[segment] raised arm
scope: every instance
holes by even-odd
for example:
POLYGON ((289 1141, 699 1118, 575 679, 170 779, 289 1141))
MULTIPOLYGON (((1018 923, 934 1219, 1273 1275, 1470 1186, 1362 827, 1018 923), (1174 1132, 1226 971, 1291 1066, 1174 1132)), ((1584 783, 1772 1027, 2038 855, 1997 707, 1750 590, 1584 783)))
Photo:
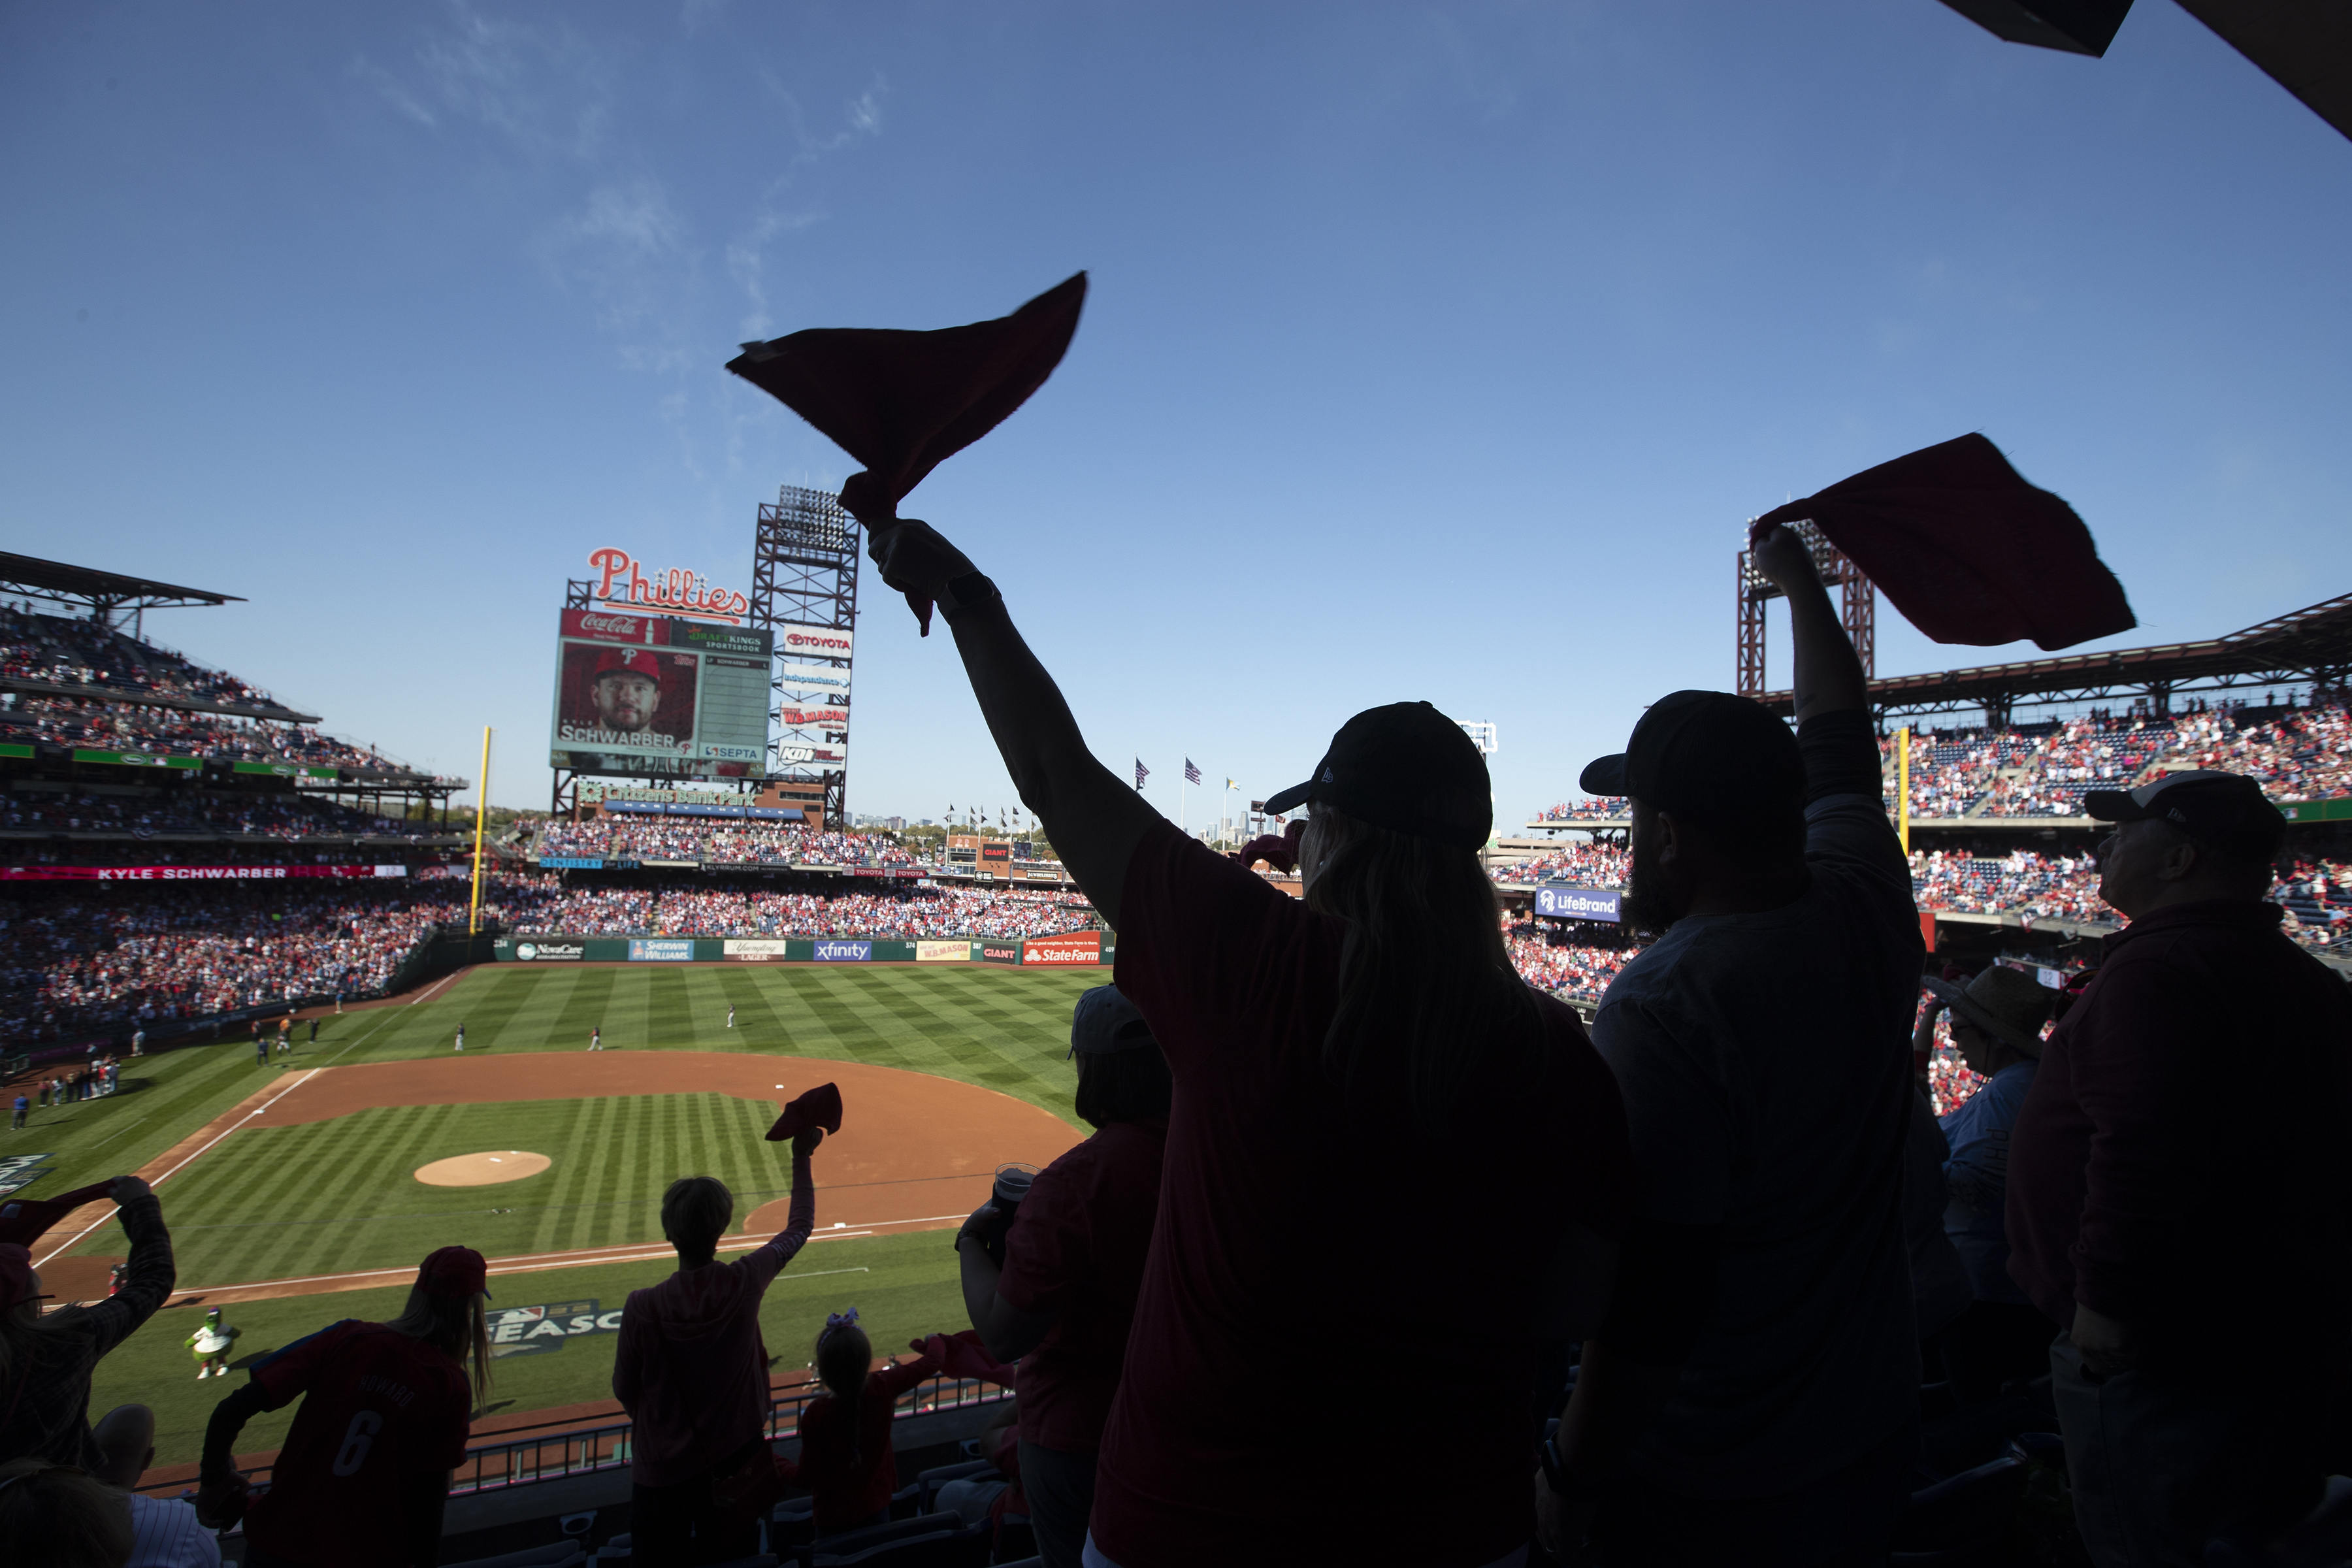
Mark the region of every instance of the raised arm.
POLYGON ((115 1293, 84 1311, 83 1329, 94 1339, 96 1353, 103 1356, 123 1342, 156 1311, 172 1292, 177 1276, 170 1237, 157 1199, 144 1180, 128 1175, 115 1179, 107 1194, 118 1205, 118 1216, 131 1246, 122 1286, 115 1293))
POLYGON ((937 600, 951 629, 981 709, 1021 799, 1045 824, 1047 836, 1097 911, 1116 928, 1121 885, 1129 859, 1158 814, 1090 754, 1063 695, 1013 626, 1001 595, 963 554, 923 521, 908 521, 873 532, 868 548, 889 587, 937 600))
POLYGON ((781 1253, 780 1268, 795 1255, 811 1237, 814 1223, 814 1186, 810 1156, 824 1136, 821 1128, 809 1128, 793 1136, 792 1157, 792 1191, 786 1226, 766 1246, 781 1253))
POLYGON ((1796 719, 1801 725, 1812 715, 1868 707, 1866 681, 1858 657, 1840 623, 1805 542, 1789 528, 1776 527, 1753 547, 1756 568, 1783 591, 1790 609, 1795 666, 1793 690, 1796 719))

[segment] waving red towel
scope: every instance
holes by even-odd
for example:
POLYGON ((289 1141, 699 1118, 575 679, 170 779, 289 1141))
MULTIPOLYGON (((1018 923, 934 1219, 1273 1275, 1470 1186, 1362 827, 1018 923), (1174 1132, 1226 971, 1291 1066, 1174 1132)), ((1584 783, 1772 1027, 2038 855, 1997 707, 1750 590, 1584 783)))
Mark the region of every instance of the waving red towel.
POLYGON ((1231 857, 1245 867, 1250 867, 1259 860, 1265 860, 1277 872, 1287 873, 1295 869, 1299 847, 1307 824, 1303 819, 1289 823, 1282 836, 1265 834, 1252 839, 1241 850, 1233 852, 1231 857))
POLYGON ((1895 458, 1766 513, 1751 525, 1751 542, 1780 523, 1809 519, 1878 586, 1904 616, 1937 643, 1990 646, 2028 637, 2048 651, 2131 628, 2137 624, 2119 583, 2099 558, 2088 529, 2064 500, 2025 482, 1990 439, 1974 433, 1895 458))
POLYGON ((113 1180, 108 1179, 47 1200, 0 1199, 0 1243, 30 1246, 59 1220, 81 1205, 108 1197, 113 1180))
MULTIPOLYGON (((842 487, 841 504, 871 531, 898 521, 897 504, 940 462, 982 437, 1020 406, 1057 367, 1075 331, 1087 287, 1082 271, 1003 318, 935 331, 814 329, 752 344, 725 367, 787 405, 865 467, 842 487)), ((908 601, 928 637, 930 603, 909 595, 908 601)))
POLYGON ((910 1342, 910 1348, 937 1360, 947 1373, 957 1377, 992 1383, 1007 1387, 1013 1386, 1016 1369, 995 1361, 982 1342, 978 1330, 964 1330, 953 1335, 934 1334, 924 1340, 910 1342))
POLYGON ((835 1084, 829 1082, 809 1090, 789 1101, 765 1136, 767 1142, 786 1142, 810 1127, 821 1127, 828 1135, 839 1132, 842 1121, 842 1099, 835 1084))

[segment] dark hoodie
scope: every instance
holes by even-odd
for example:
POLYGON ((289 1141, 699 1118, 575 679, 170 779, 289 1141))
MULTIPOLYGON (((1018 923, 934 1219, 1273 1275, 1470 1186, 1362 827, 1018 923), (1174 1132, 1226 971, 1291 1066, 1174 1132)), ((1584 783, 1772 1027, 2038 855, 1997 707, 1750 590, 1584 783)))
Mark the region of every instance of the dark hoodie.
POLYGON ((770 1403, 766 1356, 757 1317, 765 1289, 808 1239, 814 1226, 814 1186, 806 1153, 793 1161, 793 1191, 787 1228, 743 1258, 678 1271, 655 1287, 631 1292, 625 1303, 613 1382, 614 1393, 635 1421, 633 1483, 651 1487, 675 1486, 704 1473, 761 1435, 770 1403))

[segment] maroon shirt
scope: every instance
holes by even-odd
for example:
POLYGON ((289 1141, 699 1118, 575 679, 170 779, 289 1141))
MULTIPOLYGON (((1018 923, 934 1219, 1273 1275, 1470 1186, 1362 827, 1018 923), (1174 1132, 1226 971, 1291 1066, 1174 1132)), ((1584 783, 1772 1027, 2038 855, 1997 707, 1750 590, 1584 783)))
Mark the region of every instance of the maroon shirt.
POLYGON ((463 1367, 432 1345, 377 1323, 346 1320, 288 1347, 255 1366, 250 1377, 272 1410, 300 1397, 304 1399, 274 1464, 271 1488, 251 1503, 244 1528, 254 1546, 290 1562, 343 1568, 403 1568, 413 1562, 414 1522, 406 1513, 420 1479, 446 1478, 465 1458, 472 1392, 463 1367))
POLYGON ((2280 933, 2278 907, 2252 900, 2217 900, 2158 910, 2107 938, 2099 973, 2051 1037, 2012 1131, 2006 1212, 2012 1277, 2054 1322, 2070 1324, 2076 1304, 2173 1336, 2260 1322, 2266 1335, 2295 1329, 2343 1334, 2352 1311, 2352 994, 2341 978, 2280 933))
POLYGON ((1549 1048, 1545 1066, 1472 1086, 1445 1135, 1418 1126, 1401 1090, 1381 1114, 1348 1117, 1321 1062, 1325 1032, 1337 1008, 1343 927, 1161 822, 1147 832, 1129 866, 1121 897, 1117 981, 1150 1021, 1175 1078, 1161 1197, 1125 1368, 1102 1443, 1091 1528, 1099 1550, 1124 1567, 1318 1561, 1474 1566, 1512 1552, 1532 1533, 1529 1363, 1538 1280, 1573 1220, 1614 1237, 1629 1214, 1634 1179, 1618 1087, 1569 1008, 1539 997, 1549 1048), (1370 1435, 1392 1429, 1404 1409, 1422 1436, 1409 1487, 1364 1489, 1357 1463, 1370 1435))
POLYGON ((1006 1264, 997 1287, 1003 1299, 1024 1312, 1060 1314, 1043 1342, 1019 1362, 1016 1390, 1026 1440, 1063 1453, 1097 1451, 1125 1357, 1160 1194, 1166 1122, 1157 1121, 1109 1123, 1039 1173, 1021 1204, 1006 1241, 1006 1264))
POLYGON ((799 1430, 803 1448, 798 1461, 777 1457, 778 1471, 787 1481, 805 1487, 814 1494, 813 1517, 816 1529, 833 1531, 857 1525, 887 1510, 898 1482, 891 1431, 898 1400, 907 1391, 940 1373, 940 1363, 927 1355, 872 1371, 855 1406, 828 1392, 815 1398, 801 1412, 799 1430))

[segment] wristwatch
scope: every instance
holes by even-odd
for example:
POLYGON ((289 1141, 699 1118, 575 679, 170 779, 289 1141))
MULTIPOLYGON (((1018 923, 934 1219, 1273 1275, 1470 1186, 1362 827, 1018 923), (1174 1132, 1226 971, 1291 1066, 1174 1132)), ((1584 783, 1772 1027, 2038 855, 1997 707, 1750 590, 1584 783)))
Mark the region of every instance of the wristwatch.
POLYGON ((943 619, 952 626, 963 611, 977 605, 1001 601, 1001 594, 992 581, 982 573, 974 571, 947 581, 937 602, 943 619))

